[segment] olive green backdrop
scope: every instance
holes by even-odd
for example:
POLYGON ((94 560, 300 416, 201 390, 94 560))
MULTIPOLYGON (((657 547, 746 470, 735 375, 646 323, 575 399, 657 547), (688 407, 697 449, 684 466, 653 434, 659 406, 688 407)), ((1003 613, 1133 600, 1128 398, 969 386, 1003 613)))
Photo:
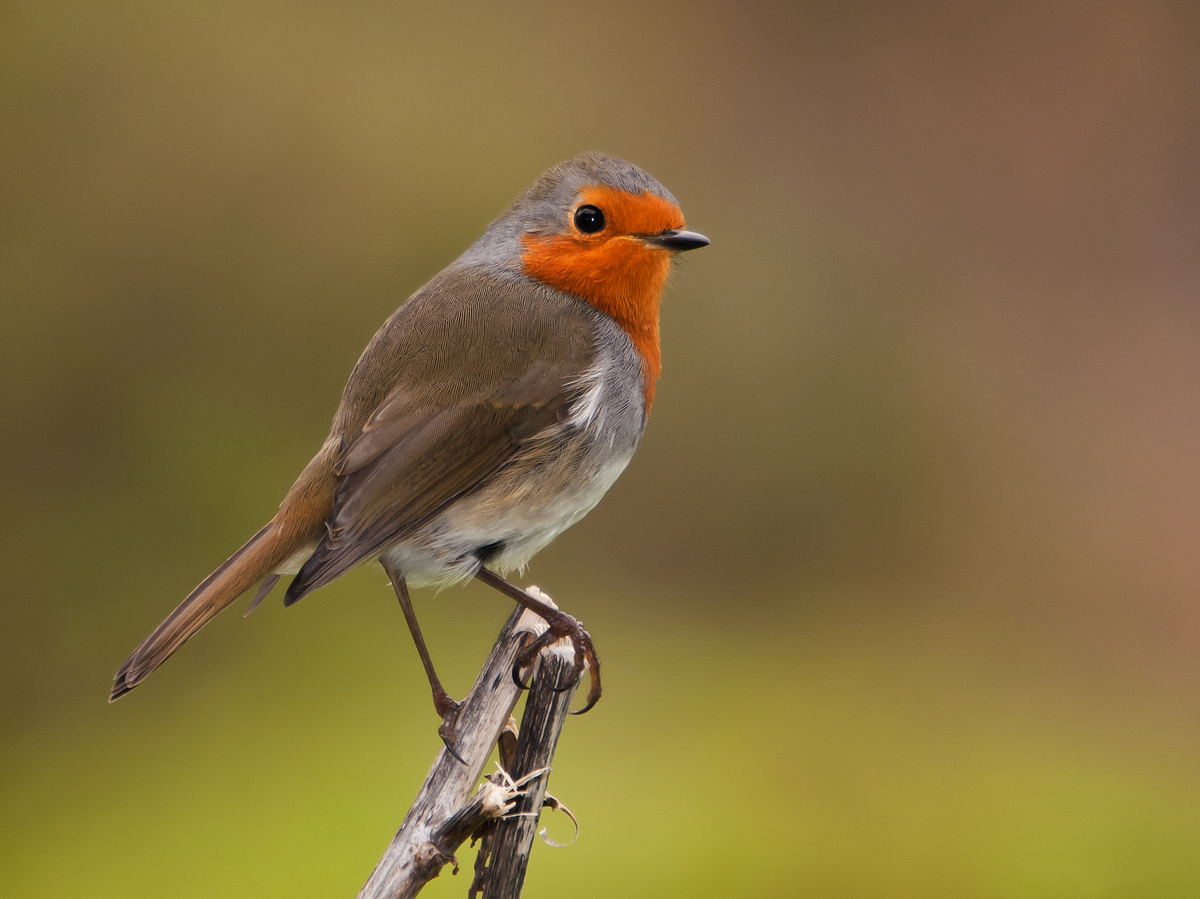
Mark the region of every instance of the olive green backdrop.
MULTIPOLYGON (((223 615, 127 699, 104 703, 116 666, 186 593, 265 521, 324 435, 356 355, 395 306, 469 244, 542 169, 590 148, 635 160, 665 183, 712 246, 681 261, 663 305, 664 375, 640 454, 600 508, 540 556, 526 575, 589 625, 605 662, 606 696, 595 712, 567 724, 551 787, 582 820, 571 849, 535 848, 526 896, 1095 897, 1200 894, 1200 16, 1194 3, 610 3, 182 2, 13 0, 0 9, 0 876, 4 896, 351 897, 394 833, 438 746, 427 687, 384 575, 365 567, 285 613, 275 597, 249 619, 223 615)), ((415 598, 451 692, 467 689, 509 607, 475 586, 415 598)), ((427 895, 462 896, 468 879, 445 872, 427 895)))

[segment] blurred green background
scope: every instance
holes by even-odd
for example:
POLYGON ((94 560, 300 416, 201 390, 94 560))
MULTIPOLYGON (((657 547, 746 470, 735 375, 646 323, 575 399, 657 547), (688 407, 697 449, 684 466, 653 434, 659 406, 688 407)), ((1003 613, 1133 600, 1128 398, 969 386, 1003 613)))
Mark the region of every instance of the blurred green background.
MULTIPOLYGON (((397 304, 461 251, 545 168, 590 148, 635 160, 669 187, 713 247, 686 257, 663 304, 664 372, 651 424, 635 462, 599 508, 538 558, 527 576, 589 625, 605 662, 605 701, 566 728, 550 788, 581 818, 582 836, 570 849, 535 848, 526 896, 1098 897, 1200 895, 1200 6, 1186 2, 1011 3, 457 4, 10 0, 0 10, 0 563, 4 572, 0 634, 0 878, 5 896, 353 896, 400 823, 438 745, 426 684, 383 572, 365 567, 285 613, 275 598, 248 620, 227 612, 127 699, 104 703, 116 666, 186 593, 265 521, 323 437, 357 353, 397 304)), ((509 607, 476 586, 415 598, 450 691, 466 691, 509 607)), ((463 896, 469 878, 445 872, 426 895, 463 896)))

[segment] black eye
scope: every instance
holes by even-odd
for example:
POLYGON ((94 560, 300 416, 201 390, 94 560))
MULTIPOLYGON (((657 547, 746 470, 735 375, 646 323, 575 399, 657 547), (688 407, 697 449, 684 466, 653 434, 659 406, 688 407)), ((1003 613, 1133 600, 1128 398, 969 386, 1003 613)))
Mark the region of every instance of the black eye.
POLYGON ((578 208, 574 215, 574 222, 578 230, 586 234, 594 234, 604 229, 606 223, 603 212, 594 205, 585 205, 578 208))

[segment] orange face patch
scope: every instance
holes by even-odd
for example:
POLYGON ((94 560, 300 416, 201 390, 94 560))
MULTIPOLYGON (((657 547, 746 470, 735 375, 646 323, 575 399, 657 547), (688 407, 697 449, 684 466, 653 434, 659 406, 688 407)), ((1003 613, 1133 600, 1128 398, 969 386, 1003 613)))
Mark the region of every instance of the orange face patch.
POLYGON ((626 331, 643 358, 644 391, 647 412, 652 404, 657 378, 661 370, 658 317, 660 296, 670 268, 670 252, 641 242, 636 237, 684 227, 684 219, 677 205, 647 192, 635 195, 608 187, 584 189, 576 206, 593 205, 603 212, 606 226, 597 233, 584 234, 572 225, 568 234, 530 234, 523 237, 522 267, 528 276, 582 298, 612 317, 626 331))

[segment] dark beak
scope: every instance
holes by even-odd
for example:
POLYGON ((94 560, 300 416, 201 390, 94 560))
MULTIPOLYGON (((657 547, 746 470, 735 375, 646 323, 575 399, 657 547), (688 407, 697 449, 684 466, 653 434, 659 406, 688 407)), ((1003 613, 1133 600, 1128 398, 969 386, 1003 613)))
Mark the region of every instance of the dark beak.
POLYGON ((680 230, 668 230, 658 234, 642 236, 641 240, 649 244, 675 252, 682 252, 708 246, 711 242, 707 237, 695 232, 680 230))

